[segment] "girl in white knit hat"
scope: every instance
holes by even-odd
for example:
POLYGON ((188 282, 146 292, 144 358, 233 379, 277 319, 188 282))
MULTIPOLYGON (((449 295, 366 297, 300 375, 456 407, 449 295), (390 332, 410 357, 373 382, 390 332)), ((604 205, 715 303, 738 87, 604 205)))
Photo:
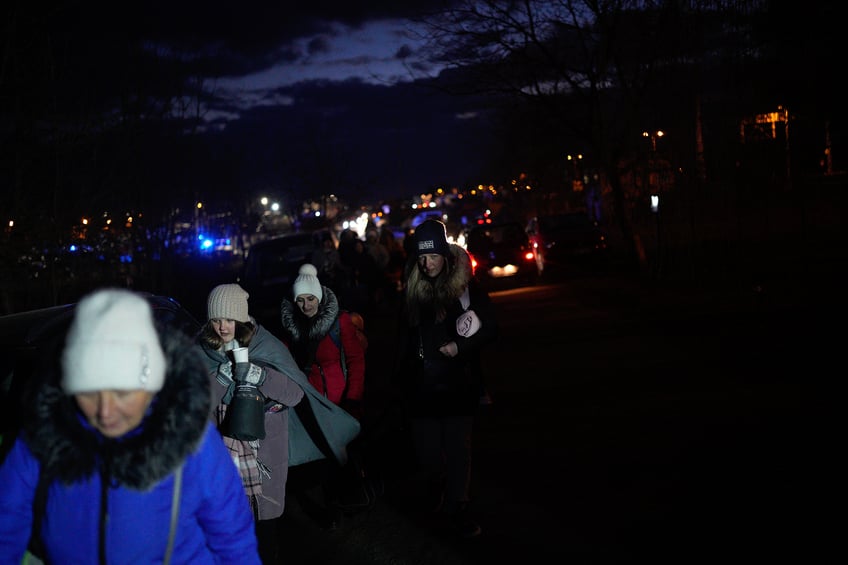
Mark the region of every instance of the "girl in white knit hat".
MULTIPOLYGON (((292 290, 293 301, 284 299, 281 304, 281 320, 284 332, 283 339, 290 348, 297 363, 307 375, 310 382, 319 393, 357 418, 361 419, 365 380, 365 351, 351 313, 341 309, 337 298, 332 289, 320 283, 315 266, 306 262, 300 269, 292 290)), ((342 516, 338 505, 345 473, 335 466, 318 465, 318 470, 300 475, 322 476, 320 488, 312 488, 312 497, 301 497, 307 504, 318 499, 316 510, 318 519, 325 528, 332 529, 337 526, 342 516)))
POLYGON ((346 460, 346 444, 360 432, 358 422, 321 397, 308 382, 284 343, 258 323, 248 312, 248 294, 239 284, 222 284, 212 289, 207 300, 207 320, 199 339, 212 383, 214 406, 213 418, 221 430, 225 441, 240 469, 245 490, 254 511, 260 552, 265 563, 278 563, 277 520, 284 512, 289 467, 328 456, 334 459, 346 460), (244 382, 254 385, 265 399, 264 437, 246 438, 233 429, 226 412, 234 409, 233 401, 239 384, 244 382), (333 453, 323 453, 313 443, 298 414, 301 409, 309 411, 303 416, 315 421, 324 435, 333 453), (238 362, 233 357, 233 349, 247 348, 247 362, 238 362))

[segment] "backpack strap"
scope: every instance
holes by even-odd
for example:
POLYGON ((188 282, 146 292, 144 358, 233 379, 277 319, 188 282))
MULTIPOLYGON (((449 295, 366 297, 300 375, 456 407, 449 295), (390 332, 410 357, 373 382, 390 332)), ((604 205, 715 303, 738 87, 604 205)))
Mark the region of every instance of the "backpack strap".
POLYGON ((465 288, 459 299, 463 310, 468 310, 470 303, 470 295, 469 290, 467 284, 465 288))
POLYGON ((341 313, 334 321, 330 329, 329 334, 334 343, 337 347, 339 349, 341 366, 345 380, 347 382, 348 372, 344 348, 341 340, 340 329, 340 322, 339 320, 341 313))

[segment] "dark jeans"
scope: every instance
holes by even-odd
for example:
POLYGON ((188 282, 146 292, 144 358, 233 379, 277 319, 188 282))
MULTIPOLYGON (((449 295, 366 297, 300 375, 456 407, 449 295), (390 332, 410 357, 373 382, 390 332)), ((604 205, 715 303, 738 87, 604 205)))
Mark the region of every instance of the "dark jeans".
POLYGON ((473 416, 450 416, 429 418, 415 417, 410 419, 411 430, 416 454, 418 461, 431 476, 444 478, 446 510, 456 510, 469 503, 470 497, 473 416))

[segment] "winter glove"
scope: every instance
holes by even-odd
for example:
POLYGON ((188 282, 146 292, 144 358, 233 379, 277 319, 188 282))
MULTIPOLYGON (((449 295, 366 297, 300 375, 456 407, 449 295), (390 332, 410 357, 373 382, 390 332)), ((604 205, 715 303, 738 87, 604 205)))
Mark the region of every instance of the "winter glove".
POLYGON ((252 384, 258 387, 264 383, 266 375, 266 369, 248 362, 242 363, 236 363, 234 369, 229 362, 220 364, 217 378, 218 382, 228 388, 222 398, 222 402, 228 405, 231 401, 236 387, 236 383, 245 383, 252 384))
POLYGON ((264 383, 266 376, 266 369, 249 362, 244 362, 242 363, 235 363, 233 373, 233 380, 239 383, 247 383, 260 386, 264 383))

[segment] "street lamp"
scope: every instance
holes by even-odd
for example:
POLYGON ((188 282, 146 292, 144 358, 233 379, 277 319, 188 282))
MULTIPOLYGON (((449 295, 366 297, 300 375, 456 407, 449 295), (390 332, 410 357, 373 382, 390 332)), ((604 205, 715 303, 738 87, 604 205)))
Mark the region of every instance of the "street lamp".
POLYGON ((662 137, 666 134, 661 130, 657 130, 653 132, 643 131, 642 136, 646 138, 650 138, 651 142, 652 152, 656 153, 657 149, 656 142, 657 138, 662 137))
POLYGON ((567 160, 573 163, 574 177, 577 178, 578 174, 578 161, 580 161, 584 158, 582 154, 573 155, 569 154, 567 156, 567 160))
POLYGON ((583 154, 578 154, 574 155, 568 154, 566 159, 573 164, 572 190, 576 192, 581 190, 583 188, 578 169, 578 162, 583 160, 583 154))

